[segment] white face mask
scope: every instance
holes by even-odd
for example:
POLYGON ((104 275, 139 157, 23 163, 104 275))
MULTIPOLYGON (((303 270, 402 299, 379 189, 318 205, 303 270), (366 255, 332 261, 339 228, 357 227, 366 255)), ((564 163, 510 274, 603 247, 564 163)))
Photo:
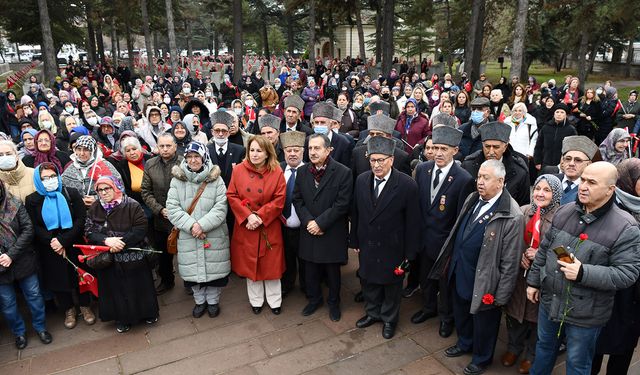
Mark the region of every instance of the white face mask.
POLYGON ((32 110, 30 109, 24 109, 24 113, 26 116, 30 116, 32 114, 32 110))
POLYGON ((86 119, 89 125, 94 126, 96 126, 98 121, 96 117, 91 117, 86 119))
POLYGON ((59 185, 59 183, 58 178, 54 178, 50 179, 43 181, 42 182, 44 186, 46 191, 49 192, 55 191, 58 189, 59 185))
POLYGON ((43 120, 45 121, 42 121, 42 124, 45 129, 49 129, 53 126, 52 125, 51 121, 47 120, 43 120))
POLYGON ((71 114, 74 112, 74 107, 65 107, 65 111, 71 114))
POLYGON ((275 83, 274 86, 276 90, 280 88, 281 86, 281 84, 279 83, 275 83))
POLYGON ((355 103, 353 103, 353 108, 357 110, 363 107, 361 106, 364 104, 357 102, 355 103))
POLYGON ((0 170, 12 170, 16 167, 17 163, 17 160, 15 155, 7 155, 3 156, 0 156, 0 170))
POLYGON ((234 112, 237 116, 241 116, 242 114, 242 109, 240 108, 236 108, 235 107, 234 112))
POLYGON ((49 93, 45 95, 47 96, 46 97, 49 99, 51 99, 53 96, 53 94, 49 93))
POLYGON ((184 89, 183 87, 183 93, 185 94, 189 94, 191 92, 191 88, 189 88, 185 87, 184 89))
POLYGON ((251 99, 247 99, 245 102, 246 105, 250 107, 252 107, 254 105, 254 101, 251 99))
POLYGON ((217 146, 223 146, 227 143, 228 139, 226 138, 214 138, 214 142, 215 142, 217 146))
POLYGON ((165 97, 164 99, 164 103, 166 104, 170 104, 171 102, 171 98, 165 97))

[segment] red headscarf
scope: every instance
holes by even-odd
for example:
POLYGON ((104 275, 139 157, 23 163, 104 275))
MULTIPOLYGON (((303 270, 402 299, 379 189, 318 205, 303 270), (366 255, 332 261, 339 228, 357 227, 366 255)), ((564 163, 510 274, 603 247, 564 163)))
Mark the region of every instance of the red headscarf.
POLYGON ((51 162, 57 167, 58 171, 63 171, 60 160, 56 157, 56 139, 53 135, 49 130, 40 130, 34 137, 35 146, 34 153, 34 168, 41 164, 45 162, 51 162), (38 144, 38 140, 41 136, 45 136, 49 137, 51 145, 49 150, 47 152, 43 152, 39 151, 38 144))

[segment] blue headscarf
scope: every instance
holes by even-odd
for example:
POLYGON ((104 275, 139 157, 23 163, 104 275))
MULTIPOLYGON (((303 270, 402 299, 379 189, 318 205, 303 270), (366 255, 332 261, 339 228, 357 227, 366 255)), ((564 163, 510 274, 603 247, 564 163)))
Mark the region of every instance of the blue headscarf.
POLYGON ((41 212, 42 218, 48 230, 61 229, 70 229, 73 225, 72 218, 68 204, 62 192, 62 183, 60 174, 54 164, 48 163, 43 163, 34 169, 33 180, 37 193, 45 197, 41 212), (58 189, 52 192, 48 192, 41 181, 40 174, 41 167, 46 164, 50 164, 53 165, 56 170, 58 182, 58 189))

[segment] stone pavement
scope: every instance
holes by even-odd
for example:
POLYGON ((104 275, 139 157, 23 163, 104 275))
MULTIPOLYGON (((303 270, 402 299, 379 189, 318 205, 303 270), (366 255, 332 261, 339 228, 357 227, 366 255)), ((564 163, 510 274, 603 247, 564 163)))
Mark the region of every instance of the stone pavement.
MULTIPOLYGON (((414 374, 429 375, 460 374, 470 359, 470 355, 452 359, 444 357, 443 351, 455 342, 455 334, 446 340, 439 337, 437 318, 420 325, 410 324, 410 316, 419 308, 420 298, 418 294, 403 300, 400 323, 395 337, 389 341, 382 338, 380 323, 365 329, 355 329, 355 321, 363 315, 363 307, 352 300, 359 287, 355 274, 357 259, 352 253, 349 265, 343 267, 342 318, 341 322, 330 322, 326 305, 310 317, 303 317, 300 313, 306 302, 302 294, 297 290, 284 300, 282 314, 276 317, 266 306, 260 315, 254 315, 249 307, 244 280, 233 277, 222 295, 220 316, 211 320, 206 314, 200 319, 191 318, 192 300, 180 286, 160 297, 160 320, 154 325, 138 325, 126 334, 116 334, 114 323, 98 323, 88 327, 80 318, 76 328, 68 330, 63 327, 62 311, 48 315, 48 326, 55 340, 49 345, 41 344, 29 326, 29 346, 20 352, 15 349, 12 337, 0 319, 0 374, 90 374, 94 375, 143 373, 148 374, 228 374, 243 375, 296 374, 305 373, 317 375, 342 374, 414 374)), ((486 374, 517 374, 517 367, 505 368, 497 362, 505 347, 505 330, 503 326, 496 351, 496 361, 486 374)), ((640 374, 640 357, 637 352, 630 374, 640 374)), ((554 374, 564 374, 562 356, 554 374)))

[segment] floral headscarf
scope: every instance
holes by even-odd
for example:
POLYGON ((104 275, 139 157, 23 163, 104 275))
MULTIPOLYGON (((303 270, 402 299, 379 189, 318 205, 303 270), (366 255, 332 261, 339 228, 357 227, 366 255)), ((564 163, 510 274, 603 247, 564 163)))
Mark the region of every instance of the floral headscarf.
MULTIPOLYGON (((552 193, 552 198, 550 204, 547 206, 540 209, 541 216, 553 210, 554 208, 559 206, 563 194, 562 183, 556 176, 549 174, 545 174, 538 177, 535 181, 533 185, 534 189, 540 181, 545 180, 549 185, 551 189, 552 193)), ((537 211, 538 207, 534 201, 532 196, 531 203, 531 208, 532 212, 537 211)))

